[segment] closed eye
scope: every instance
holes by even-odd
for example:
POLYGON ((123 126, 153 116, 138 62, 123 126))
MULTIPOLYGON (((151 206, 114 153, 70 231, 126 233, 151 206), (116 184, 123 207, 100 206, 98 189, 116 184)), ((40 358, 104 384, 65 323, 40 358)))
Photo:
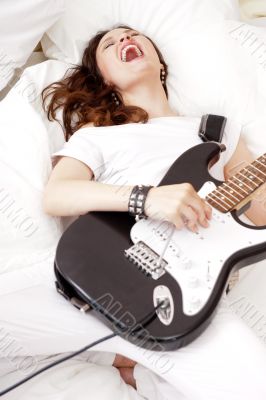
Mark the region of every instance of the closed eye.
MULTIPOLYGON (((110 46, 114 45, 114 42, 106 42, 108 43, 104 46, 104 50, 110 47, 110 46)), ((137 32, 133 32, 131 35, 131 37, 140 35, 141 34, 137 32)))
POLYGON ((111 42, 109 43, 107 43, 104 47, 104 49, 106 49, 113 45, 115 43, 111 42))

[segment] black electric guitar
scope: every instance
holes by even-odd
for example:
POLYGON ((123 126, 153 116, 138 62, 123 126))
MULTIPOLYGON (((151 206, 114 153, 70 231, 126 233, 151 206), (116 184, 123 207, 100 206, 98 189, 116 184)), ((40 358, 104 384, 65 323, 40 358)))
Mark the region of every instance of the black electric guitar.
POLYGON ((197 337, 209 325, 232 271, 266 258, 266 227, 249 226, 239 219, 239 214, 266 180, 266 153, 236 174, 226 182, 216 181, 208 172, 208 166, 218 160, 223 145, 213 142, 209 142, 195 146, 179 157, 167 172, 160 185, 176 184, 190 182, 199 193, 213 208, 213 216, 208 229, 200 228, 197 234, 186 229, 176 230, 172 224, 151 219, 136 221, 126 213, 104 212, 93 212, 78 218, 64 233, 58 245, 55 262, 55 271, 58 291, 83 311, 90 309, 122 337, 137 345, 154 350, 174 350, 187 344, 197 337))

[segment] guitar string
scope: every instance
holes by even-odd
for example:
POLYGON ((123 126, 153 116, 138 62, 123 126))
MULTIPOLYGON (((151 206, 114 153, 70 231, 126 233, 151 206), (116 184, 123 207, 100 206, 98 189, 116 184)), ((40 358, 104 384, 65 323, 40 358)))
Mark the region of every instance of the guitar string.
POLYGON ((161 264, 165 253, 167 249, 171 239, 175 230, 175 225, 173 225, 171 229, 171 231, 168 237, 164 247, 160 255, 159 259, 157 263, 157 268, 161 268, 161 264))
MULTIPOLYGON (((227 186, 230 190, 236 191, 229 185, 231 184, 236 184, 233 180, 234 178, 243 184, 241 184, 237 184, 238 189, 243 191, 247 194, 246 190, 242 187, 244 183, 244 185, 249 188, 252 192, 259 188, 262 183, 264 183, 264 181, 257 175, 261 174, 265 176, 264 172, 260 170, 260 169, 256 167, 255 163, 258 162, 264 166, 259 160, 254 160, 254 162, 244 168, 235 175, 228 180, 229 186, 228 184, 224 183, 212 193, 211 194, 223 201, 223 196, 221 199, 218 194, 222 194, 225 198, 225 199, 230 201, 232 204, 232 201, 229 196, 230 196, 230 193, 227 193, 227 189, 223 186, 227 186), (255 178, 261 182, 261 184, 249 179, 249 176, 245 175, 245 173, 250 174, 252 174, 255 178), (245 180, 245 179, 249 181, 255 185, 255 188, 250 187, 245 180), (223 190, 228 196, 228 197, 221 191, 223 190), (242 176, 241 180, 239 180, 240 176, 242 176), (217 197, 216 195, 215 191, 216 193, 217 191, 217 197), (254 173, 254 169, 256 170, 254 173)), ((242 197, 240 193, 238 191, 238 194, 242 197)), ((216 202, 215 199, 212 198, 213 201, 216 202)), ((232 195, 232 197, 234 197, 235 198, 236 197, 232 195)), ((218 205, 222 206, 221 204, 218 205)))

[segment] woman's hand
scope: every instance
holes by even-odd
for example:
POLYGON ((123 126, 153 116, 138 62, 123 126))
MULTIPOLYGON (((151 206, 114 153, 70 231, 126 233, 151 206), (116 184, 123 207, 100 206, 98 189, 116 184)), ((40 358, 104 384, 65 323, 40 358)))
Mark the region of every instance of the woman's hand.
POLYGON ((212 210, 206 201, 199 197, 199 196, 191 184, 187 183, 178 184, 156 187, 149 190, 145 204, 145 213, 147 216, 155 219, 164 220, 171 222, 175 225, 178 230, 186 226, 193 232, 198 232, 198 224, 205 228, 209 225, 208 220, 211 219, 212 210))

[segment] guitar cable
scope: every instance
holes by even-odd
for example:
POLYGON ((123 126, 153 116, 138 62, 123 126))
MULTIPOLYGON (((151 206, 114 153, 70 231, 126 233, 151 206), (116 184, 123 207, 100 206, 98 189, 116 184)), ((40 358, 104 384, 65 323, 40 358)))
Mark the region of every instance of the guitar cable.
MULTIPOLYGON (((70 359, 99 344, 116 336, 118 334, 114 333, 106 336, 93 342, 78 350, 53 362, 33 373, 21 380, 1 391, 0 392, 0 397, 4 395, 18 387, 45 371, 70 359)), ((154 313, 159 308, 163 306, 164 308, 165 306, 165 300, 162 300, 154 309, 154 313)), ((135 326, 137 326, 142 323, 142 322, 147 320, 147 318, 151 316, 149 312, 140 322, 137 322, 135 326)), ((128 332, 131 333, 134 331, 134 327, 128 332)), ((147 322, 147 325, 149 325, 149 322, 147 322)))

